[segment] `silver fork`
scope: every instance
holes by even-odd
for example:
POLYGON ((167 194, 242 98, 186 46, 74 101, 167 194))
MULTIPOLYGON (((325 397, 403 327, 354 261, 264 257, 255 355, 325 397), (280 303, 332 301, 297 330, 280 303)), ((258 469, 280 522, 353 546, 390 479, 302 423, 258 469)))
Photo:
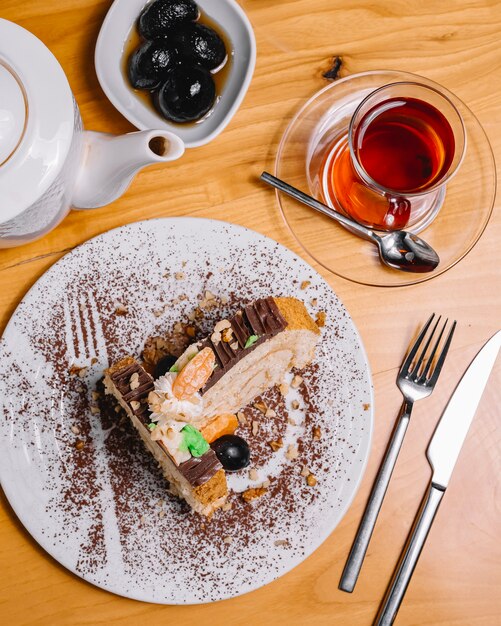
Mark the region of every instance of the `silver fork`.
POLYGON ((348 592, 352 592, 356 584, 376 522, 409 422, 414 402, 430 395, 434 388, 445 360, 456 326, 456 321, 452 324, 445 342, 436 361, 434 360, 448 321, 443 324, 431 352, 428 352, 441 318, 437 319, 418 357, 416 357, 436 314, 432 314, 415 341, 401 367, 397 377, 397 385, 404 397, 402 406, 381 466, 379 470, 340 581, 339 589, 348 592))

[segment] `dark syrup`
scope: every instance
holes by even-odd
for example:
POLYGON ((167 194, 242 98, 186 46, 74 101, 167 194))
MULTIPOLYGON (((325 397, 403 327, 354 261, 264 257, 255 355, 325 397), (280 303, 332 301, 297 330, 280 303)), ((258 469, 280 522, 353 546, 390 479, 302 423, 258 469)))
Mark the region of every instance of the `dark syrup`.
MULTIPOLYGON (((220 98, 229 75, 233 60, 233 49, 229 37, 219 24, 199 8, 200 16, 197 22, 205 25, 216 31, 223 41, 227 52, 226 60, 220 69, 211 72, 216 88, 216 98, 213 106, 209 112, 202 118, 193 122, 182 123, 182 127, 188 127, 192 125, 201 123, 210 116, 220 98)), ((147 91, 135 89, 130 85, 128 75, 128 66, 129 58, 138 47, 145 41, 138 32, 137 23, 135 22, 130 31, 123 48, 123 56, 121 66, 125 81, 131 90, 135 95, 140 100, 157 115, 160 115, 154 106, 152 100, 152 93, 147 91)))

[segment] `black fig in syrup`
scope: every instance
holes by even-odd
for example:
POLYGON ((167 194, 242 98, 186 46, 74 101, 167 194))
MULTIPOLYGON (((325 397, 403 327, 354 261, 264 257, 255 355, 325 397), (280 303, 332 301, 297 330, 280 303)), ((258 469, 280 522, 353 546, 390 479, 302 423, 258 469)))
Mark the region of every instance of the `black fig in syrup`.
POLYGON ((250 451, 248 443, 242 438, 236 435, 224 435, 211 443, 211 447, 214 451, 218 459, 226 471, 237 471, 243 469, 249 465, 250 459, 250 451))
POLYGON ((176 32, 175 37, 180 55, 188 59, 194 63, 202 66, 209 70, 213 70, 220 66, 225 59, 227 54, 224 42, 217 32, 205 25, 197 23, 189 23, 184 25, 176 32))
POLYGON ((152 90, 157 89, 165 79, 169 71, 174 68, 177 63, 177 53, 163 40, 154 40, 156 41, 146 42, 136 49, 129 59, 128 70, 129 79, 133 87, 137 89, 152 90))
POLYGON ((178 123, 194 121, 200 119, 210 110, 214 103, 216 95, 215 85, 211 73, 202 67, 181 65, 169 73, 167 79, 155 97, 155 104, 160 113, 167 119, 178 123))
POLYGON ((158 362, 156 363, 153 375, 154 379, 157 379, 169 372, 171 367, 174 365, 178 358, 172 355, 167 355, 161 358, 160 358, 158 362))
POLYGON ((169 30, 177 27, 184 22, 189 22, 197 20, 199 16, 199 10, 197 4, 192 0, 154 0, 152 3, 148 4, 142 12, 139 18, 138 25, 139 32, 144 38, 149 39, 165 36, 169 30))

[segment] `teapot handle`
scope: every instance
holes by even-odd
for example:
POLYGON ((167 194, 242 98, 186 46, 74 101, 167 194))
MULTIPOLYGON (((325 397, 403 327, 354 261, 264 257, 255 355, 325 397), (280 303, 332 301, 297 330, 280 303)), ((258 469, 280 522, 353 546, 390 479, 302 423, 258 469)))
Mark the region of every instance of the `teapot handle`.
POLYGON ((83 155, 72 198, 73 209, 90 209, 104 206, 112 202, 122 195, 129 186, 134 176, 139 170, 148 165, 172 161, 181 157, 185 150, 184 142, 175 134, 162 130, 149 130, 130 133, 118 136, 90 131, 83 131, 83 155))

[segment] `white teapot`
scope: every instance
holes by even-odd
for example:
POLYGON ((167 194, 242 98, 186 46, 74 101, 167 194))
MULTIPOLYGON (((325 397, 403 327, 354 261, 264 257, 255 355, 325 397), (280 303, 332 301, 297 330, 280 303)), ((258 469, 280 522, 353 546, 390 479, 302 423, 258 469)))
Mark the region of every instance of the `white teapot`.
MULTIPOLYGON (((149 164, 175 160, 184 153, 184 143, 175 135, 166 131, 155 130, 138 132, 117 136, 83 130, 80 114, 62 67, 44 44, 28 31, 9 21, 0 18, 0 248, 19 246, 38 238, 50 231, 64 218, 71 208, 86 209, 101 207, 113 201, 123 194, 137 171, 149 164)), ((120 64, 120 58, 112 61, 120 64)))

